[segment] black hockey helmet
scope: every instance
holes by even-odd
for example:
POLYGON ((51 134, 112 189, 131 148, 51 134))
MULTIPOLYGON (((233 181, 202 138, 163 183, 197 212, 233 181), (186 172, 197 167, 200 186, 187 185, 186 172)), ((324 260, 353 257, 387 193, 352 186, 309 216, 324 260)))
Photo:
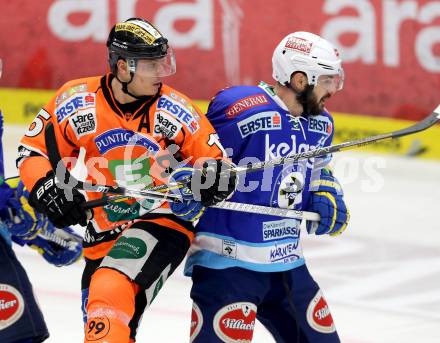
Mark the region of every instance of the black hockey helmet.
POLYGON ((147 59, 152 60, 167 57, 166 62, 168 66, 166 74, 161 76, 173 75, 175 71, 175 65, 174 54, 168 44, 168 40, 149 22, 141 18, 131 18, 123 22, 117 23, 110 32, 107 42, 109 57, 109 62, 111 70, 115 73, 117 61, 121 59, 127 60, 131 72, 135 73, 136 69, 137 60, 142 59, 147 59))

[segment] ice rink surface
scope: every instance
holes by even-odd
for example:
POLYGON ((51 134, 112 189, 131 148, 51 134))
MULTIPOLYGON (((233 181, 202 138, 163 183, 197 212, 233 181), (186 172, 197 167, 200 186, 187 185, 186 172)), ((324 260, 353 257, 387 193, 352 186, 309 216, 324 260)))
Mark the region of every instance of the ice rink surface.
MULTIPOLYGON (((303 231, 303 249, 310 271, 323 290, 343 343, 438 343, 440 339, 440 163, 411 158, 369 154, 357 150, 353 152, 345 152, 335 155, 334 168, 344 186, 346 201, 351 211, 351 222, 345 234, 335 238, 309 236, 303 231)), ((47 322, 51 336, 47 342, 54 343, 82 342, 82 319, 80 305, 80 283, 82 263, 63 268, 57 268, 48 264, 31 249, 16 247, 15 251, 28 273, 47 322)), ((180 267, 166 284, 144 317, 138 335, 138 342, 188 342, 191 305, 189 297, 191 281, 183 275, 180 267)), ((8 176, 15 175, 14 160, 18 137, 24 132, 23 127, 6 127, 4 143, 8 176)), ((253 342, 262 343, 274 341, 261 325, 257 324, 253 342)))

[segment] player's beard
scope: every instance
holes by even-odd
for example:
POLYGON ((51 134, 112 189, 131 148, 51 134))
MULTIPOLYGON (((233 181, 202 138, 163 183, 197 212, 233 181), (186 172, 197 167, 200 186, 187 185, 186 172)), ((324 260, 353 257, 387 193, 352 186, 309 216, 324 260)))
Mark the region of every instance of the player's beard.
POLYGON ((321 106, 316 97, 316 96, 313 91, 314 87, 313 85, 307 85, 307 86, 304 91, 301 92, 297 94, 297 100, 303 107, 303 113, 305 116, 312 115, 320 115, 323 110, 323 106, 321 106))

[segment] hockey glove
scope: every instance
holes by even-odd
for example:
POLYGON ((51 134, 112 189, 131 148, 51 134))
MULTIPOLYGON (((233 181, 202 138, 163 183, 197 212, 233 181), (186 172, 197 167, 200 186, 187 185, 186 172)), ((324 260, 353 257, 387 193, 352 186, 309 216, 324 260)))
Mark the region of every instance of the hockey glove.
POLYGON ((193 193, 189 187, 190 183, 188 182, 191 178, 194 172, 194 169, 189 167, 183 167, 175 170, 170 176, 170 182, 185 182, 188 184, 186 186, 172 190, 173 194, 178 194, 182 196, 182 201, 170 202, 170 207, 173 213, 178 217, 184 220, 192 222, 198 219, 202 215, 205 210, 205 208, 200 201, 194 200, 193 193))
POLYGON ((29 192, 24 188, 24 184, 20 181, 19 177, 6 179, 6 182, 12 191, 12 195, 7 202, 6 207, 0 211, 0 218, 7 226, 12 235, 24 240, 35 238, 40 229, 37 224, 37 217, 41 217, 41 214, 36 214, 35 212, 28 203, 29 192))
POLYGON ((42 221, 39 219, 38 224, 41 229, 40 233, 33 240, 21 240, 13 235, 12 240, 16 243, 22 245, 26 244, 27 245, 38 251, 47 262, 58 267, 70 265, 80 259, 82 255, 82 237, 78 235, 71 229, 67 227, 62 229, 56 228, 52 225, 46 217, 42 221))
POLYGON ((67 190, 57 187, 54 172, 49 172, 46 177, 41 178, 35 185, 30 193, 29 204, 38 211, 45 214, 56 227, 64 227, 77 224, 83 226, 87 226, 88 212, 83 209, 83 205, 86 201, 84 196, 76 189, 69 190, 70 194, 67 194, 67 190))
POLYGON ((197 201, 199 196, 201 201, 204 206, 210 206, 218 203, 226 199, 232 195, 236 188, 237 184, 237 175, 233 172, 226 173, 225 175, 221 175, 221 172, 231 169, 233 165, 224 160, 219 159, 219 160, 210 159, 205 162, 202 169, 195 169, 191 182, 191 188, 197 201))
POLYGON ((322 169, 320 177, 318 181, 312 183, 311 187, 317 187, 317 189, 310 193, 310 198, 308 203, 307 210, 319 213, 321 217, 320 222, 307 222, 307 229, 308 233, 314 233, 317 235, 328 234, 332 236, 341 234, 346 228, 349 221, 350 215, 343 198, 342 188, 337 180, 328 169, 322 169))

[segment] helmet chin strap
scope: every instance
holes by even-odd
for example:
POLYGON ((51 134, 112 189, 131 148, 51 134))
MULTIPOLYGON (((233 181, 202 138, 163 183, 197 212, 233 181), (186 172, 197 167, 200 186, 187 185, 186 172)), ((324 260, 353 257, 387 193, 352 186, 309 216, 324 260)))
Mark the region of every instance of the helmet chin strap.
POLYGON ((135 95, 128 90, 128 86, 133 80, 134 74, 131 70, 130 72, 130 80, 127 82, 125 82, 119 79, 119 78, 116 74, 115 76, 118 81, 122 84, 122 91, 132 97, 138 100, 146 100, 150 98, 152 96, 147 95, 139 96, 135 95))

